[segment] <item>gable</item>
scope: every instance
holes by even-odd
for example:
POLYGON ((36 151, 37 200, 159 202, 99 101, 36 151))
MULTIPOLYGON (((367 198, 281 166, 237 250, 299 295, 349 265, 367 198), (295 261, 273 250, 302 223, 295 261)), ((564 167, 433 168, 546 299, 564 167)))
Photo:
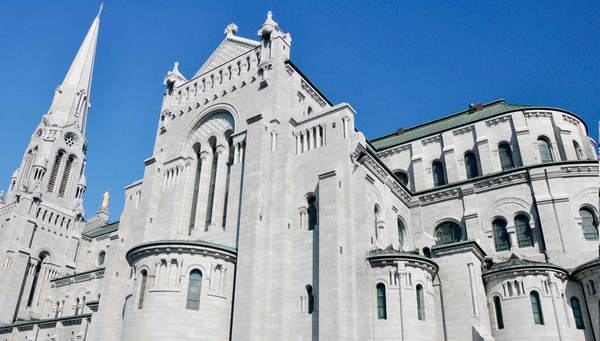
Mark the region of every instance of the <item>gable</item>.
POLYGON ((239 37, 234 36, 230 37, 226 37, 197 72, 194 76, 194 78, 229 61, 234 58, 247 52, 257 47, 260 43, 256 41, 239 37))

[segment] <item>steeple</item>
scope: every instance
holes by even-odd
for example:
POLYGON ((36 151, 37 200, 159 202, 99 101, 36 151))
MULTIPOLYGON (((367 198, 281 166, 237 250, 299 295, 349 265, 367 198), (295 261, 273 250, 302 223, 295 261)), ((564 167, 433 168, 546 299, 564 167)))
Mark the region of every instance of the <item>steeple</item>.
POLYGON ((50 124, 62 127, 76 125, 78 130, 84 134, 87 117, 93 70, 102 5, 101 5, 98 13, 91 25, 86 36, 75 57, 61 85, 58 86, 55 92, 54 98, 48 113, 47 118, 50 124))

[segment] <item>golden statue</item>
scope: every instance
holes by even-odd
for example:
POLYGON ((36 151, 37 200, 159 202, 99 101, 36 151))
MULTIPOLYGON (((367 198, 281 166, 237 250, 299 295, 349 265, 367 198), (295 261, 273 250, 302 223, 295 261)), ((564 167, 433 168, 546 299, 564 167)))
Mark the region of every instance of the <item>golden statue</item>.
POLYGON ((103 199, 101 207, 104 210, 108 209, 109 202, 110 198, 109 192, 105 192, 103 196, 103 199))

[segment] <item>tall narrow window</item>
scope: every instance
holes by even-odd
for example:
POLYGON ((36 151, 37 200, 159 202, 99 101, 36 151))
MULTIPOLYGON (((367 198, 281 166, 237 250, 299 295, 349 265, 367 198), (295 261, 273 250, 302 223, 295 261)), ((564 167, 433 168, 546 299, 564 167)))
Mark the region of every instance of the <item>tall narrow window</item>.
POLYGON ((479 172, 477 162, 476 154, 470 151, 466 153, 465 152, 464 159, 466 171, 466 175, 468 179, 473 178, 479 176, 479 172))
POLYGON ((404 224, 401 218, 399 216, 397 219, 398 230, 399 246, 401 250, 403 249, 405 238, 405 233, 406 229, 404 224))
POLYGON ((39 255, 39 259, 34 270, 34 274, 28 299, 27 303, 27 307, 31 307, 34 299, 35 293, 39 279, 40 271, 44 261, 48 255, 47 253, 43 252, 39 255))
POLYGON ((543 312, 540 299, 539 293, 536 291, 532 291, 530 294, 530 299, 531 303, 534 322, 537 325, 544 325, 544 321, 543 312))
POLYGON ((64 169, 63 174, 59 188, 59 197, 64 197, 66 191, 73 162, 74 162, 75 158, 73 155, 70 155, 67 160, 64 169))
POLYGON ((312 314, 314 310, 314 298, 313 289, 311 285, 307 285, 306 287, 308 302, 308 311, 307 309, 308 314, 312 314))
POLYGON ((515 219, 515 224, 518 243, 520 248, 525 247, 530 247, 534 245, 533 240, 532 231, 530 227, 530 222, 528 217, 524 215, 518 215, 515 219))
POLYGON ((308 230, 312 230, 316 228, 318 223, 318 209, 316 201, 316 197, 313 195, 309 195, 307 199, 308 209, 308 230))
POLYGON ((209 226, 212 222, 212 216, 214 203, 214 199, 216 178, 218 160, 219 156, 217 152, 216 145, 216 138, 212 137, 209 140, 212 150, 212 163, 210 175, 209 191, 208 195, 206 222, 205 230, 208 231, 209 226))
POLYGON ((493 227, 493 231, 495 247, 496 251, 505 251, 510 249, 510 239, 506 227, 507 225, 505 221, 501 219, 497 219, 492 222, 493 227))
POLYGON ((193 228, 194 230, 195 223, 198 200, 201 169, 202 165, 202 160, 200 155, 201 151, 201 147, 200 144, 195 144, 193 147, 196 157, 196 165, 194 181, 193 193, 191 213, 190 217, 190 221, 188 231, 188 235, 191 235, 193 228))
POLYGON ((104 264, 106 254, 105 251, 101 251, 98 255, 98 266, 103 266, 104 264))
POLYGON ((188 287, 186 308, 192 310, 199 310, 200 304, 200 300, 202 277, 202 271, 195 269, 190 272, 188 283, 188 287))
POLYGON ((394 174, 398 179, 400 182, 406 186, 408 186, 408 175, 405 171, 399 170, 398 170, 394 172, 394 174))
POLYGON ((423 287, 420 283, 416 287, 416 291, 417 311, 418 319, 421 320, 425 320, 425 308, 424 304, 423 287))
POLYGON ((573 141, 573 144, 575 152, 578 161, 579 160, 584 160, 585 158, 582 150, 578 143, 575 141, 573 141))
POLYGON ((592 296, 596 295, 597 291, 597 286, 593 279, 588 281, 588 285, 589 289, 588 290, 590 294, 590 296, 592 296))
POLYGON ((442 162, 438 160, 432 163, 432 170, 433 176, 434 186, 439 186, 444 185, 446 184, 446 180, 444 167, 442 162))
POLYGON ((579 299, 576 297, 571 297, 570 301, 573 314, 577 330, 578 329, 585 329, 584 319, 583 316, 579 299))
POLYGON ((386 293, 385 286, 384 284, 380 283, 376 285, 377 297, 377 303, 378 315, 378 319, 387 319, 386 293))
POLYGON ((55 157, 55 158, 52 170, 50 176, 48 184, 48 192, 53 192, 60 167, 64 153, 64 151, 60 149, 55 157))
POLYGON ((442 245, 457 242, 462 240, 462 231, 461 227, 457 224, 453 222, 444 222, 437 227, 435 234, 437 245, 442 245))
POLYGON ((584 236, 586 240, 598 240, 599 238, 598 227, 598 223, 592 211, 588 208, 581 208, 579 211, 581 219, 581 224, 583 231, 584 236))
POLYGON ((61 302, 57 301, 55 307, 55 318, 58 318, 59 317, 60 307, 60 303, 61 302))
POLYGON ((505 142, 498 144, 498 151, 501 164, 502 170, 506 170, 514 168, 514 164, 511 147, 509 143, 505 142))
POLYGON ((222 227, 225 228, 226 224, 229 190, 230 175, 231 169, 232 163, 233 165, 234 153, 233 142, 231 138, 231 131, 229 131, 225 134, 228 140, 228 154, 227 169, 225 186, 224 201, 222 221, 222 227))
POLYGON ((493 303, 494 301, 494 306, 496 321, 498 330, 499 329, 503 329, 504 327, 503 316, 502 312, 501 301, 499 296, 494 296, 493 303))
POLYGON ((537 141, 538 143, 538 148, 541 160, 542 163, 546 163, 553 162, 552 150, 548 139, 544 137, 539 137, 537 141))
POLYGON ((147 276, 147 271, 142 269, 141 274, 141 281, 140 288, 138 305, 138 309, 142 309, 144 301, 144 297, 146 292, 147 276))
POLYGON ((79 309, 80 307, 80 299, 78 298, 76 298, 75 306, 75 310, 74 314, 75 316, 79 315, 80 311, 79 309))

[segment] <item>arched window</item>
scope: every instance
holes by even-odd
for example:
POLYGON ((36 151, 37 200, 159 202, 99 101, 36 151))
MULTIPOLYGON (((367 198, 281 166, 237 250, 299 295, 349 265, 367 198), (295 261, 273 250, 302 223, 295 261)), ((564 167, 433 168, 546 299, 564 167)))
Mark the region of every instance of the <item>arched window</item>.
POLYGON ((515 223, 518 245, 520 248, 525 247, 530 247, 534 245, 533 237, 529 219, 527 216, 521 214, 515 217, 515 223))
POLYGON ((75 159, 75 155, 70 155, 67 160, 64 169, 63 174, 59 188, 59 197, 64 197, 65 193, 66 192, 70 174, 71 169, 75 159))
POLYGON ((212 153, 212 163, 211 167, 208 197, 206 216, 205 223, 205 230, 208 232, 209 226, 212 222, 213 208, 214 204, 215 188, 217 171, 218 159, 221 156, 217 152, 216 143, 216 139, 213 135, 213 137, 209 138, 209 143, 211 147, 212 153))
POLYGON ((398 231, 399 245, 400 249, 403 249, 405 237, 405 233, 406 229, 404 224, 401 218, 399 216, 397 219, 398 231))
POLYGON ((228 200, 230 180, 231 166, 233 165, 234 157, 234 151, 233 142, 231 138, 232 131, 228 130, 225 135, 226 135, 228 142, 228 151, 227 170, 225 186, 224 201, 222 221, 222 227, 225 228, 226 226, 227 216, 228 200))
POLYGON ((195 171, 194 182, 191 211, 190 220, 188 231, 188 235, 191 235, 193 229, 194 229, 196 222, 196 214, 198 202, 200 179, 202 164, 202 159, 200 155, 201 151, 201 145, 197 143, 193 147, 194 152, 196 157, 196 167, 195 171))
POLYGON ((425 320, 425 309, 423 291, 423 286, 419 283, 416 287, 416 291, 417 311, 418 319, 421 320, 425 320))
POLYGON ((585 329, 584 319, 583 316, 579 299, 576 297, 571 297, 570 301, 577 330, 578 329, 585 329))
POLYGON ((102 266, 104 263, 106 254, 105 251, 101 251, 98 255, 98 266, 102 266))
POLYGON ((577 159, 578 160, 584 160, 585 158, 585 157, 581 148, 577 142, 575 141, 573 141, 573 144, 577 159))
POLYGON ((503 329, 504 327, 503 316, 502 312, 501 301, 499 296, 494 296, 493 300, 494 304, 494 308, 497 326, 498 329, 503 329))
POLYGON ((547 138, 543 137, 539 137, 537 141, 538 143, 538 148, 540 155, 541 161, 542 163, 546 163, 553 162, 552 150, 550 144, 550 143, 547 138))
POLYGON ((195 310, 199 310, 200 304, 200 300, 202 277, 202 271, 195 269, 190 272, 188 283, 188 287, 186 307, 188 309, 195 310))
POLYGON ((308 311, 307 309, 308 314, 312 314, 314 310, 314 298, 313 289, 311 285, 307 285, 306 288, 307 295, 308 301, 308 311))
POLYGON ((374 234, 375 238, 378 238, 378 222, 380 221, 381 217, 380 208, 378 204, 376 204, 373 209, 374 217, 373 225, 374 229, 374 234))
POLYGON ((544 321, 543 312, 540 299, 539 293, 536 291, 532 291, 530 294, 530 299, 531 303, 534 322, 537 325, 544 325, 544 321))
POLYGON ((394 174, 398 179, 400 182, 406 186, 408 186, 408 175, 405 171, 401 170, 398 170, 394 172, 394 174))
POLYGON ((438 186, 445 185, 446 183, 446 179, 444 167, 442 162, 438 160, 437 160, 432 163, 432 172, 433 176, 434 186, 438 186))
POLYGON ((34 274, 31 286, 30 292, 27 303, 27 307, 31 307, 32 306, 39 278, 41 268, 45 259, 49 256, 49 254, 45 252, 41 252, 39 256, 39 259, 36 265, 34 270, 34 274))
POLYGON ((316 196, 314 195, 309 195, 307 198, 307 203, 308 207, 307 211, 308 215, 308 230, 312 230, 316 228, 318 224, 318 209, 316 201, 316 196))
POLYGON ((590 240, 598 240, 599 238, 598 227, 598 223, 593 212, 588 208, 584 207, 579 210, 583 232, 585 239, 590 240))
POLYGON ((453 222, 444 222, 438 226, 435 233, 436 241, 436 245, 442 245, 457 242, 462 240, 462 231, 461 227, 457 224, 453 222))
POLYGON ((377 303, 378 315, 378 319, 387 319, 386 293, 385 289, 385 285, 383 283, 379 283, 376 287, 377 293, 377 303))
POLYGON ((473 178, 479 176, 479 172, 477 163, 477 159, 475 153, 471 151, 465 152, 464 159, 466 171, 466 175, 468 179, 473 178))
POLYGON ((75 310, 74 314, 75 316, 79 315, 80 301, 80 299, 78 298, 76 298, 75 305, 75 310))
POLYGON ((55 158, 52 170, 50 176, 48 184, 48 188, 47 191, 49 192, 53 192, 56 181, 64 153, 64 151, 60 149, 55 157, 55 158))
POLYGON ((514 164, 511 147, 509 143, 505 142, 498 144, 498 151, 501 164, 502 170, 506 170, 514 168, 514 164))
POLYGON ((147 276, 147 272, 145 269, 141 271, 141 280, 139 296, 138 305, 138 309, 142 309, 144 300, 145 293, 146 293, 147 276))
POLYGON ((503 219, 497 219, 492 222, 493 227, 493 231, 495 247, 496 251, 505 251, 510 249, 510 239, 506 228, 507 224, 503 219))
POLYGON ((588 290, 590 294, 590 296, 592 296, 596 295, 597 291, 598 291, 596 283, 595 284, 594 280, 590 280, 588 281, 588 285, 589 289, 588 290))

